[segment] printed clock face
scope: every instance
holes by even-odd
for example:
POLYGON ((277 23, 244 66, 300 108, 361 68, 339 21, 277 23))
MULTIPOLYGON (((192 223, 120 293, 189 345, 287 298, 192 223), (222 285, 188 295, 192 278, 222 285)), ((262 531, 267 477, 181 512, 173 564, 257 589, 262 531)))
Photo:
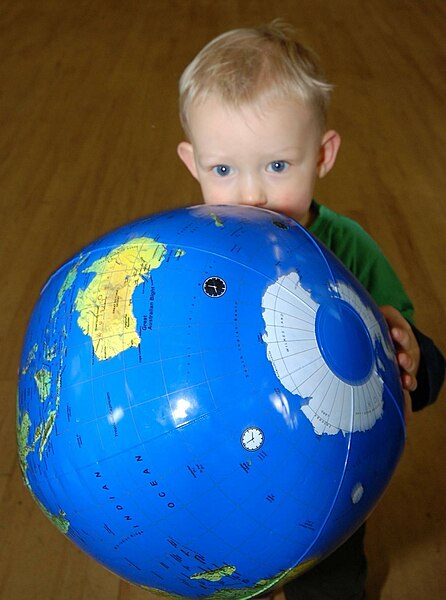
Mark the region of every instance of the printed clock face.
POLYGON ((203 284, 203 289, 206 294, 211 297, 219 297, 223 295, 226 291, 226 284, 224 280, 217 276, 214 276, 207 278, 203 284))
POLYGON ((264 435, 262 430, 257 427, 252 426, 244 430, 241 437, 241 443, 244 449, 250 451, 255 451, 259 449, 263 445, 264 439, 264 435))

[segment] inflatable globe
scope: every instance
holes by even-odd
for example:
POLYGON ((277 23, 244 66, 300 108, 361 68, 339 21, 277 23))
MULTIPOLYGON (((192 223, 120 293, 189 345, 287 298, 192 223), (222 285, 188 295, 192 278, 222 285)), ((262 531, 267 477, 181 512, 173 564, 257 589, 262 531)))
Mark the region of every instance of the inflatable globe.
POLYGON ((291 219, 263 209, 222 206, 198 206, 158 214, 117 229, 81 251, 56 272, 44 287, 28 325, 19 372, 17 431, 20 461, 25 484, 49 519, 78 546, 122 578, 174 598, 247 599, 303 572, 332 551, 363 522, 382 494, 396 466, 405 441, 400 378, 384 320, 366 292, 328 250, 291 219))

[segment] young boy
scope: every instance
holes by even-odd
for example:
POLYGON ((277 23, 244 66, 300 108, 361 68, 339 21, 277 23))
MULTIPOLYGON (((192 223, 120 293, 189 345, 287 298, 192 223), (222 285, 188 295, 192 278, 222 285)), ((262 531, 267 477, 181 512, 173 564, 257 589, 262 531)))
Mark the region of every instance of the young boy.
MULTIPOLYGON (((381 307, 389 326, 397 353, 408 412, 419 409, 435 400, 444 378, 444 359, 431 341, 412 325, 413 307, 394 271, 373 239, 356 223, 315 202, 313 193, 316 180, 326 175, 334 165, 340 144, 340 136, 335 130, 326 130, 326 114, 331 87, 325 80, 311 52, 293 39, 288 27, 276 21, 268 26, 230 31, 211 41, 196 57, 183 73, 180 83, 180 100, 181 120, 188 140, 178 145, 178 155, 200 184, 205 204, 236 204, 264 207, 290 216, 307 228, 334 252, 363 284, 381 307)), ((365 598, 366 562, 363 549, 364 526, 343 545, 311 571, 285 586, 287 600, 326 598, 344 600, 365 598)))

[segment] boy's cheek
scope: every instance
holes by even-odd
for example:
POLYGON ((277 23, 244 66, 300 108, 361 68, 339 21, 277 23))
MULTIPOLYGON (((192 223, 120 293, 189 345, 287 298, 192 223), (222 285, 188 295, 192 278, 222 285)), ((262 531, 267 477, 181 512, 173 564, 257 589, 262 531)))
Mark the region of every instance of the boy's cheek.
POLYGON ((307 216, 309 216, 312 199, 311 194, 299 196, 290 192, 289 194, 282 194, 271 201, 269 208, 276 211, 284 214, 306 225, 307 216))
POLYGON ((221 188, 221 186, 209 184, 201 181, 201 189, 203 197, 204 203, 210 205, 223 204, 233 204, 229 193, 221 188))
POLYGON ((224 198, 219 195, 208 192, 210 191, 204 190, 202 187, 203 200, 205 204, 210 205, 224 204, 228 204, 228 203, 224 198))

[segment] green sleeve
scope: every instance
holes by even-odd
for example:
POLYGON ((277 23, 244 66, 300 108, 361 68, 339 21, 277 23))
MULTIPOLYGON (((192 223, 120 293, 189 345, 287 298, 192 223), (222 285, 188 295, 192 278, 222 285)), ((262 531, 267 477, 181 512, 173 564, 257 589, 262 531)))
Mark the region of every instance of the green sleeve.
POLYGON ((323 242, 357 278, 368 291, 379 307, 386 304, 392 305, 408 320, 412 323, 414 310, 413 305, 394 270, 378 245, 371 237, 357 222, 338 214, 324 206, 315 204, 317 217, 309 229, 311 233, 323 242))

